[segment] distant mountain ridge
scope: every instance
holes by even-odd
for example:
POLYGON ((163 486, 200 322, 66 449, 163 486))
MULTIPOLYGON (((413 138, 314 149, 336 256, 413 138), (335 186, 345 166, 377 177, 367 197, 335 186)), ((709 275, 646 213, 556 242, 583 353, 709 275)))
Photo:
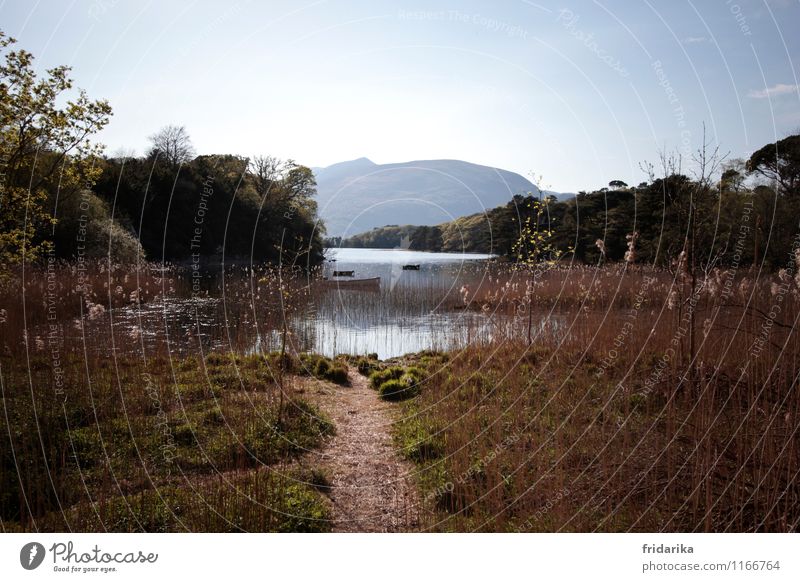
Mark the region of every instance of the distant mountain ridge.
POLYGON ((464 216, 474 214, 504 204, 515 194, 539 193, 538 188, 526 178, 514 172, 458 160, 420 160, 401 163, 377 164, 366 158, 360 158, 321 168, 313 168, 317 183, 317 198, 320 217, 324 220, 329 236, 348 236, 382 226, 403 224, 436 225, 464 216))

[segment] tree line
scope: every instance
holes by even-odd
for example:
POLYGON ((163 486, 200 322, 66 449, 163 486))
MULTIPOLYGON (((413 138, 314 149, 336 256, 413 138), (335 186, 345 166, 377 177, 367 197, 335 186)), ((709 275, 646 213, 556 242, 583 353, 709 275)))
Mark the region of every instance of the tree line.
POLYGON ((187 131, 182 126, 167 126, 150 138, 151 146, 144 156, 103 155, 103 147, 91 138, 107 125, 113 112, 107 100, 92 100, 81 90, 74 94, 68 67, 57 67, 37 76, 32 53, 12 49, 15 40, 0 32, 0 50, 4 56, 0 68, 0 264, 6 272, 16 264, 43 260, 110 257, 113 261, 130 262, 138 260, 173 261, 232 259, 241 258, 313 266, 323 261, 322 226, 317 220, 316 183, 309 167, 267 156, 250 159, 232 155, 196 155, 187 131))
POLYGON ((435 226, 394 226, 379 228, 341 240, 329 241, 345 247, 390 248, 401 246, 403 237, 409 241, 408 248, 421 251, 493 253, 516 260, 515 246, 526 223, 532 216, 548 231, 555 249, 570 253, 576 261, 594 264, 624 260, 631 249, 631 237, 635 233, 634 253, 626 259, 666 267, 691 243, 700 265, 761 265, 778 270, 790 263, 798 242, 800 209, 800 135, 792 135, 760 148, 747 160, 728 160, 705 142, 693 157, 692 171, 684 171, 684 161, 679 154, 661 154, 658 166, 643 164, 649 179, 632 188, 618 179, 595 191, 578 193, 574 198, 559 201, 553 196, 540 198, 529 195, 516 195, 506 205, 435 226), (539 214, 537 203, 544 204, 544 212, 539 214))
POLYGON ((0 263, 3 269, 44 258, 109 257, 114 261, 129 262, 142 259, 174 262, 246 259, 314 266, 323 260, 324 245, 493 253, 516 260, 515 248, 525 227, 533 217, 558 252, 586 263, 626 260, 665 266, 684 250, 703 265, 732 264, 762 264, 781 269, 797 247, 800 176, 800 134, 763 146, 747 160, 727 160, 705 142, 693 158, 693 172, 685 172, 680 154, 662 155, 659 166, 644 165, 649 179, 633 188, 618 179, 593 192, 582 192, 568 200, 517 195, 504 206, 436 226, 391 226, 345 239, 323 241, 324 229, 317 216, 315 176, 308 167, 266 156, 251 159, 232 155, 196 155, 186 128, 169 125, 150 137, 151 148, 141 157, 122 154, 107 156, 91 138, 107 125, 113 110, 106 100, 91 100, 83 91, 73 92, 68 67, 57 67, 37 76, 30 52, 11 49, 15 41, 0 32, 0 189, 0 263))

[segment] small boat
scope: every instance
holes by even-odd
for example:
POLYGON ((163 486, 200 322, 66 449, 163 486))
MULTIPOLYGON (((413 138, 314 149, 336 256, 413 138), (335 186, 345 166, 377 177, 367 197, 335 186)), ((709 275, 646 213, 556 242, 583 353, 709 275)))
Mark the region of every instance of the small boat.
POLYGON ((375 278, 355 279, 341 280, 323 279, 322 283, 325 288, 354 289, 376 289, 380 287, 380 277, 373 277, 375 278))
POLYGON ((337 270, 333 271, 333 277, 352 277, 354 276, 354 272, 353 270, 347 271, 341 270, 343 271, 335 271, 337 270))
POLYGON ((406 270, 420 271, 420 264, 407 264, 409 265, 405 265, 401 268, 405 271, 406 270))

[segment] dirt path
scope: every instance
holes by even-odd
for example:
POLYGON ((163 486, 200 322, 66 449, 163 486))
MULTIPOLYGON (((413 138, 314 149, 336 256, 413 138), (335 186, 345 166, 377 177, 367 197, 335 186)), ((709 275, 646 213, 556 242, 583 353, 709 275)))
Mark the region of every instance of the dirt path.
POLYGON ((337 433, 322 450, 320 465, 327 471, 331 481, 330 497, 333 503, 333 532, 393 532, 414 530, 417 525, 418 499, 415 487, 411 481, 412 465, 400 457, 393 446, 391 432, 391 404, 381 401, 375 391, 369 388, 367 379, 350 367, 349 374, 350 386, 336 386, 320 403, 336 424, 337 433))

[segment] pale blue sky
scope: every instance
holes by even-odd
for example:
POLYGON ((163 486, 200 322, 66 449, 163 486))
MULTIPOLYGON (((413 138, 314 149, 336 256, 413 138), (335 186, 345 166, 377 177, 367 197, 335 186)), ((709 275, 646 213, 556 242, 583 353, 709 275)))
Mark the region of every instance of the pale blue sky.
POLYGON ((118 0, 33 1, 13 0, 0 3, 0 27, 38 57, 38 67, 72 64, 76 85, 111 102, 115 117, 100 137, 111 153, 122 147, 145 152, 148 136, 167 123, 186 125, 199 153, 271 154, 315 167, 364 156, 378 163, 434 158, 462 159, 544 177, 544 184, 562 192, 593 188, 617 178, 636 184, 644 179, 638 162, 655 159, 662 148, 696 149, 706 122, 710 137, 738 157, 800 128, 800 92, 798 86, 800 0, 656 0, 455 2, 329 1, 158 2, 118 0))

